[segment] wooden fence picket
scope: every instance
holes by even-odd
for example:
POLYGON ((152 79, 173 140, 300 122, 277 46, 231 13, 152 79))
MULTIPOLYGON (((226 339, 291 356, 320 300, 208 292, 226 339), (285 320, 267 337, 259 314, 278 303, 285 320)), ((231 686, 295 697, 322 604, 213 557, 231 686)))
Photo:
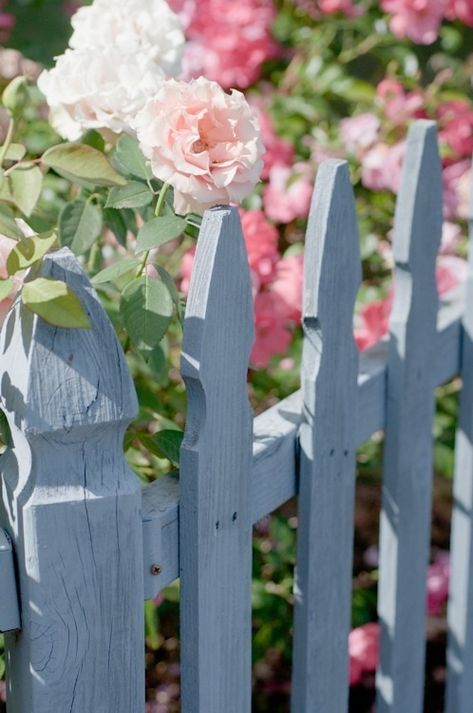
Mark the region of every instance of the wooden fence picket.
POLYGON ((66 249, 44 258, 43 277, 65 280, 79 297, 93 325, 92 329, 57 329, 31 313, 18 302, 4 324, 0 349, 1 407, 8 416, 13 442, 0 461, 2 472, 2 526, 7 529, 15 548, 21 599, 22 631, 6 635, 9 712, 19 713, 144 713, 144 664, 141 496, 138 479, 129 470, 123 455, 123 434, 137 410, 136 396, 121 348, 106 314, 74 256, 66 249))
POLYGON ((304 421, 300 434, 301 451, 298 541, 295 592, 295 626, 292 713, 311 713, 318 711, 345 713, 348 703, 348 636, 351 620, 351 600, 354 505, 358 352, 353 339, 353 309, 361 278, 358 231, 351 184, 346 162, 330 161, 319 168, 307 233, 305 255, 303 322, 305 332, 302 375, 304 421))
POLYGON ((400 192, 396 210, 393 250, 396 264, 394 305, 390 321, 383 494, 380 535, 380 575, 378 606, 381 629, 381 651, 377 679, 378 693, 376 713, 421 713, 423 705, 425 647, 425 621, 426 577, 429 553, 432 477, 432 427, 434 411, 434 363, 436 351, 438 300, 435 276, 435 263, 442 232, 442 184, 435 123, 420 120, 410 128, 400 192))
POLYGON ((469 273, 467 281, 462 336, 462 363, 461 367, 462 387, 455 451, 454 497, 452 518, 450 590, 449 594, 448 617, 449 637, 447 655, 448 671, 446 701, 446 713, 470 713, 473 699, 473 495, 473 185, 472 187, 470 213, 469 273))
POLYGON ((183 713, 251 713, 251 584, 252 530, 250 500, 252 449, 252 422, 247 393, 247 368, 253 337, 252 297, 248 264, 237 210, 229 208, 216 208, 206 212, 200 234, 186 311, 181 369, 188 393, 188 410, 185 437, 181 453, 180 539, 182 706, 183 713))

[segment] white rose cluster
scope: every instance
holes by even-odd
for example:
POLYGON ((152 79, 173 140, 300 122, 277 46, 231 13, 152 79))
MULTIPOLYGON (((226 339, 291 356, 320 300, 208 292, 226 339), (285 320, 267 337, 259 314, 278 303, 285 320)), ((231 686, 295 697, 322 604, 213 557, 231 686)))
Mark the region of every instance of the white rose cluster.
POLYGON ((73 32, 69 48, 62 56, 58 57, 54 68, 41 74, 37 83, 50 107, 50 121, 62 138, 75 141, 88 129, 108 130, 114 133, 130 132, 133 120, 149 98, 156 93, 164 80, 180 73, 185 41, 179 18, 170 8, 165 0, 95 0, 93 4, 79 9, 72 19, 73 32))

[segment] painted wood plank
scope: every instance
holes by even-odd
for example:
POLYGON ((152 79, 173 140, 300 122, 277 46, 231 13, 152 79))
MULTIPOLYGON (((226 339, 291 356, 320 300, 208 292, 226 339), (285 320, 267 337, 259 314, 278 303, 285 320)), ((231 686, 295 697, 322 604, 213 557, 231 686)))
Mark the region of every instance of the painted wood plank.
POLYGON ((22 622, 21 634, 6 634, 8 713, 144 713, 144 660, 141 495, 139 483, 123 457, 123 434, 129 422, 137 413, 136 397, 125 359, 112 327, 78 262, 67 248, 46 257, 41 271, 44 277, 65 280, 80 298, 94 328, 87 330, 57 329, 34 315, 18 301, 2 329, 0 348, 1 406, 7 416, 12 434, 12 445, 0 459, 2 478, 2 523, 13 541, 18 566, 22 622))
POLYGON ((298 541, 295 580, 294 647, 291 709, 293 713, 312 713, 316 711, 346 712, 348 705, 348 637, 351 620, 351 602, 356 441, 355 432, 358 364, 358 352, 353 337, 353 315, 355 300, 361 281, 358 229, 353 194, 346 162, 330 161, 321 166, 318 173, 308 225, 305 252, 303 319, 304 337, 302 376, 304 419, 300 432, 300 488, 298 506, 298 541))
MULTIPOLYGON (((298 493, 298 480, 296 470, 299 428, 302 421, 302 393, 298 391, 255 418, 254 426, 253 458, 251 488, 251 519, 253 524, 276 509, 298 493)), ((146 598, 152 598, 179 576, 178 549, 179 485, 174 477, 166 477, 146 487, 143 492, 143 532, 145 540, 145 576, 146 598), (161 565, 161 575, 155 576, 150 575, 150 565, 156 561, 161 565)), ((381 344, 361 354, 358 381, 357 412, 355 428, 357 446, 363 443, 374 433, 384 428, 386 403, 387 344, 381 344)), ((460 322, 464 307, 463 290, 456 290, 439 311, 436 362, 433 366, 436 386, 446 383, 460 372, 460 322)))
POLYGON ((388 364, 386 434, 380 538, 380 574, 378 609, 381 627, 380 664, 377 677, 377 713, 422 713, 423 703, 425 649, 425 622, 426 578, 429 552, 432 479, 432 426, 434 411, 434 368, 438 300, 435 276, 435 263, 442 230, 442 184, 435 123, 426 121, 415 122, 409 131, 407 151, 396 211, 393 248, 395 261, 395 297, 390 323, 390 346, 388 364))
POLYGON ((15 569, 12 544, 9 536, 6 531, 0 529, 0 632, 5 632, 21 629, 21 622, 15 569))
POLYGON ((473 495, 473 184, 471 190, 470 217, 470 238, 469 271, 466 289, 466 302, 463 321, 461 374, 463 385, 460 402, 460 409, 456 440, 454 486, 453 490, 454 502, 452 517, 451 548, 451 570, 448 615, 447 684, 446 699, 446 713, 470 713, 473 699, 473 495))
POLYGON ((250 500, 252 437, 252 420, 247 394, 247 368, 253 337, 253 316, 251 286, 246 254, 237 209, 221 207, 206 212, 200 233, 186 311, 181 369, 188 393, 188 412, 180 465, 181 490, 180 523, 182 713, 251 713, 251 574, 252 538, 250 500))

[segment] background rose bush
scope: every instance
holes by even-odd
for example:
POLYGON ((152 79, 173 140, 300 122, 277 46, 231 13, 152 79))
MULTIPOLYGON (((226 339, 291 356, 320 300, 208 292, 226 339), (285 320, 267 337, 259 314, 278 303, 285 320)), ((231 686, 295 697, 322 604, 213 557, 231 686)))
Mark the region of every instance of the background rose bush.
MULTIPOLYGON (((468 0, 241 0, 172 0, 170 4, 179 15, 187 41, 168 13, 159 54, 148 31, 156 26, 137 0, 116 3, 117 23, 112 42, 102 27, 100 11, 79 11, 70 27, 70 17, 79 4, 33 0, 5 3, 0 9, 0 32, 8 49, 0 50, 0 72, 4 83, 23 73, 35 80, 42 68, 35 61, 49 68, 70 43, 72 77, 65 72, 63 81, 39 82, 53 109, 53 123, 63 137, 80 141, 107 155, 128 182, 150 185, 141 205, 123 206, 118 199, 107 206, 109 189, 79 187, 52 169, 44 173, 37 207, 28 220, 39 235, 58 225, 60 242, 79 207, 95 225, 94 241, 79 256, 91 275, 133 258, 142 227, 152 218, 164 174, 136 176, 136 164, 123 166, 119 157, 130 159, 133 144, 123 138, 118 142, 107 132, 125 131, 160 82, 159 72, 187 81, 202 74, 227 89, 242 90, 258 116, 265 148, 262 182, 245 198, 240 211, 252 276, 257 337, 251 357, 250 392, 256 409, 262 409, 297 388, 301 341, 300 314, 303 237, 314 177, 321 161, 328 157, 348 157, 357 200, 364 279, 357 306, 355 333, 360 349, 369 348, 386 334, 392 299, 391 228, 409 123, 417 118, 433 118, 439 123, 444 187, 444 233, 436 280, 443 298, 464 279, 473 133, 472 77, 473 4, 468 0), (91 47, 98 48, 90 75, 85 71, 91 47)), ((172 292, 174 318, 169 317, 164 338, 149 351, 130 343, 117 302, 126 287, 126 275, 96 284, 128 354, 140 401, 140 416, 126 437, 127 458, 144 481, 166 471, 176 462, 185 414, 185 399, 178 371, 181 308, 188 286, 199 217, 189 214, 183 233, 153 249, 143 276, 155 281, 169 274, 180 293, 172 292)), ((266 697, 258 710, 265 710, 269 699, 274 711, 287 692, 287 664, 291 656, 287 624, 290 619, 296 518, 292 507, 257 527, 253 597, 255 680, 266 697)), ((376 559, 369 547, 366 556, 355 558, 351 683, 370 687, 376 658, 376 559)), ((61 140, 49 124, 47 108, 33 81, 27 102, 16 121, 15 140, 25 145, 28 159, 36 160, 61 140)), ((440 390, 435 428, 435 463, 437 473, 451 478, 457 383, 440 390)), ((148 645, 159 653, 170 639, 165 628, 175 615, 176 590, 170 589, 159 606, 147 606, 148 645)), ((428 603, 431 616, 443 615, 449 574, 444 557, 433 554, 428 585, 428 603)), ((360 482, 378 483, 380 466, 380 440, 365 445, 359 452, 360 482)), ((174 680, 150 696, 150 713, 179 710, 174 680)), ((5 110, 0 116, 0 138, 4 141, 9 119, 5 110)), ((169 191, 162 206, 164 216, 172 217, 173 205, 169 191)), ((0 306, 5 310, 17 288, 15 284, 0 306)), ((166 163, 161 155, 156 157, 157 171, 166 163)), ((4 241, 0 249, 6 255, 10 244, 4 241)), ((13 215, 26 215, 13 206, 13 215)))

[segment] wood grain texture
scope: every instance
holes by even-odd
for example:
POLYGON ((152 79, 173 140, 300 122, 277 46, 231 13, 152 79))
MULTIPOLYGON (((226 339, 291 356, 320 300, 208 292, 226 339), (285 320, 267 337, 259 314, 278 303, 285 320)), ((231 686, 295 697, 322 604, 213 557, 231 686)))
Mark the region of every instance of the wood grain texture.
POLYGON ((0 633, 17 630, 21 629, 21 621, 14 560, 12 543, 9 536, 6 531, 0 529, 0 633))
MULTIPOLYGON (((302 419, 302 392, 298 391, 254 418, 253 460, 251 482, 251 519, 253 524, 276 509, 298 493, 298 479, 296 469, 298 453, 298 434, 302 419)), ((174 477, 165 477, 143 489, 143 533, 145 541, 145 598, 152 598, 179 576, 178 550, 179 484, 174 477), (149 568, 151 561, 157 560, 163 572, 157 577, 151 576, 149 568)), ((387 343, 383 342, 360 354, 356 422, 355 426, 356 444, 359 445, 385 426, 387 358, 387 343)), ((446 383, 460 372, 460 328, 464 305, 463 290, 456 290, 447 296, 439 312, 436 352, 436 363, 432 364, 436 386, 446 383)))
POLYGON ((18 301, 3 327, 0 346, 1 405, 9 420, 13 443, 0 460, 2 476, 2 523, 13 540, 18 564, 22 621, 22 633, 6 635, 9 713, 144 713, 144 665, 141 495, 139 482, 126 465, 122 445, 125 428, 137 412, 136 396, 123 354, 112 327, 78 262, 69 250, 65 249, 46 257, 42 269, 43 276, 66 281, 81 300, 94 328, 90 330, 57 329, 34 315, 18 301))
POLYGON ((182 680, 182 713, 249 713, 251 708, 251 517, 250 504, 252 421, 247 395, 247 368, 253 337, 252 295, 247 259, 237 210, 224 207, 206 211, 200 233, 186 311, 181 369, 188 393, 188 412, 180 465, 181 492, 180 509, 181 643, 182 680))
POLYGON ((347 164, 338 160, 323 163, 318 172, 307 232, 305 252, 303 320, 304 338, 302 377, 304 421, 300 430, 300 488, 298 506, 298 541, 295 579, 294 654, 291 711, 295 713, 312 713, 318 711, 345 713, 348 707, 348 637, 351 621, 351 602, 355 469, 355 427, 358 367, 358 352, 353 337, 353 315, 355 299, 361 282, 361 269, 358 232, 353 195, 347 164))
POLYGON ((469 271, 466 288, 466 301, 462 327, 462 355, 461 374, 463 385, 460 402, 460 409, 455 448, 454 501, 452 517, 451 548, 451 570, 448 612, 447 687, 446 698, 446 713, 470 713, 473 699, 473 495, 473 184, 471 188, 470 224, 469 271))
POLYGON ((432 427, 434 408, 436 327, 437 323, 438 300, 435 276, 435 263, 442 232, 442 182, 436 130, 433 122, 419 121, 410 128, 400 193, 397 202, 394 233, 395 297, 390 322, 383 497, 380 534, 380 577, 378 607, 381 629, 381 651, 377 682, 377 713, 421 713, 423 705, 425 647, 425 619, 426 579, 429 554, 432 476, 432 427))

